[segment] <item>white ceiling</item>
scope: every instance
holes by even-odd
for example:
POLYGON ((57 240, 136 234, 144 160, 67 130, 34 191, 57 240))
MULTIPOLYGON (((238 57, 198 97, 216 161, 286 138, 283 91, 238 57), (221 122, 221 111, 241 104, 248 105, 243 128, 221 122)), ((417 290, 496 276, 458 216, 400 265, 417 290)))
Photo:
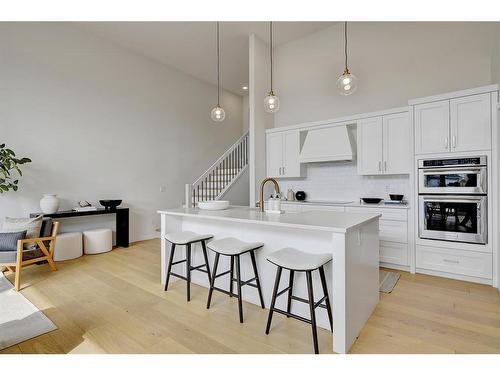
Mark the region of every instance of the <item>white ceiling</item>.
MULTIPOLYGON (((173 66, 186 73, 211 83, 216 83, 215 22, 86 22, 78 23, 79 27, 123 46, 138 53, 163 63, 173 66)), ((254 33, 265 41, 269 40, 269 22, 221 22, 220 26, 221 48, 221 87, 240 95, 246 94, 241 86, 248 85, 248 36, 254 33)), ((332 25, 334 22, 275 22, 274 27, 274 37, 275 45, 282 44, 301 37, 332 25)))

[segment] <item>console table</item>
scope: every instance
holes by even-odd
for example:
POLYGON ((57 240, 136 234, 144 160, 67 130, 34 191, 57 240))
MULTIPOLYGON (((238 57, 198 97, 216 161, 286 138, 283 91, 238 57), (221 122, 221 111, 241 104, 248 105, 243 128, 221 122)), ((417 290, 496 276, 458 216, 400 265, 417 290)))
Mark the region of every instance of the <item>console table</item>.
POLYGON ((112 209, 98 208, 97 210, 80 212, 72 210, 64 211, 59 211, 53 214, 31 213, 29 217, 35 217, 40 215, 51 218, 64 218, 79 217, 99 215, 115 214, 116 220, 116 246, 125 247, 129 247, 129 208, 120 208, 112 209))

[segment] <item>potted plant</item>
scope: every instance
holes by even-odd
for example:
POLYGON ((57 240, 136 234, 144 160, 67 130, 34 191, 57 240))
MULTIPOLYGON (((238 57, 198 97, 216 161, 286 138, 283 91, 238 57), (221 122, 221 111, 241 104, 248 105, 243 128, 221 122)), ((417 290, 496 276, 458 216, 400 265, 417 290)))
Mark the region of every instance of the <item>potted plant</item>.
POLYGON ((7 192, 10 190, 17 191, 18 189, 18 182, 19 184, 18 176, 22 176, 22 172, 20 168, 21 165, 31 162, 31 159, 23 157, 24 158, 17 158, 15 152, 8 148, 6 148, 5 144, 0 144, 0 194, 7 192))

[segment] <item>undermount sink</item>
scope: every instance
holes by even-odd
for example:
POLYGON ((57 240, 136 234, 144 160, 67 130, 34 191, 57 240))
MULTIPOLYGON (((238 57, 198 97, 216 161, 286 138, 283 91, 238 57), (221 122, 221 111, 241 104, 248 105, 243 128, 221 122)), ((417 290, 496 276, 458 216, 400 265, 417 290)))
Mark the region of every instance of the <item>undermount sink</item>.
POLYGON ((198 202, 198 206, 200 209, 207 210, 223 210, 228 208, 229 206, 229 201, 225 200, 214 200, 212 201, 202 201, 198 202))

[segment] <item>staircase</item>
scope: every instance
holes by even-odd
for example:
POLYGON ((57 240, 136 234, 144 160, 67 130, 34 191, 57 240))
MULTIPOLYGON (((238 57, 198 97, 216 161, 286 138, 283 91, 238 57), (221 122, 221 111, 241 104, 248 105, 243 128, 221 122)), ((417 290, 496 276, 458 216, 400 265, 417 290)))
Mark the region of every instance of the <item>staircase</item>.
POLYGON ((248 167, 248 161, 249 135, 247 131, 243 136, 239 139, 205 172, 195 181, 191 184, 186 184, 185 197, 186 206, 196 207, 199 201, 216 200, 220 199, 245 171, 248 167))

